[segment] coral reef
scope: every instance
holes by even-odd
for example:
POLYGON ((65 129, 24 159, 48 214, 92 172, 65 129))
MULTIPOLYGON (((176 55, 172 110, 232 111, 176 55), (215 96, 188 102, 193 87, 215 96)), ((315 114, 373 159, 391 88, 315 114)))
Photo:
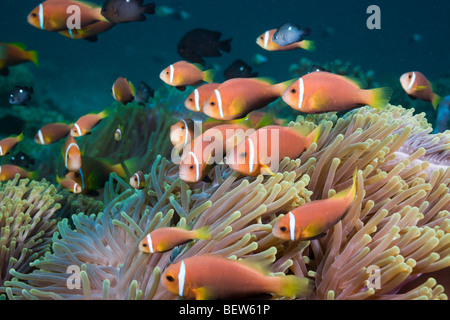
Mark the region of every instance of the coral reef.
POLYGON ((104 189, 105 206, 102 212, 96 215, 81 212, 71 217, 73 227, 67 218, 58 223, 58 231, 52 239, 52 250, 29 264, 33 271, 10 268, 11 277, 0 289, 8 299, 172 299, 176 297, 160 285, 159 277, 166 264, 197 254, 213 253, 234 259, 247 259, 271 264, 271 274, 307 276, 315 280, 315 290, 307 299, 447 299, 449 289, 441 284, 439 272, 450 268, 450 205, 449 132, 433 136, 423 113, 414 115, 414 110, 390 105, 384 113, 368 107, 356 109, 339 118, 333 113, 317 115, 299 116, 296 121, 313 129, 322 122, 322 137, 297 159, 283 159, 275 176, 242 177, 222 163, 215 166, 209 174, 211 181, 189 185, 178 179, 178 167, 161 156, 157 156, 146 177, 144 190, 134 190, 124 181, 113 174, 104 189), (307 202, 328 197, 350 186, 354 167, 358 168, 356 198, 342 220, 329 230, 325 237, 311 241, 293 242, 277 239, 270 233, 276 218, 307 202), (139 251, 139 243, 150 231, 163 226, 211 227, 213 239, 192 242, 165 253, 147 254, 139 251), (79 288, 72 288, 73 268, 79 270, 79 288), (379 283, 375 282, 371 270, 379 270, 379 283))

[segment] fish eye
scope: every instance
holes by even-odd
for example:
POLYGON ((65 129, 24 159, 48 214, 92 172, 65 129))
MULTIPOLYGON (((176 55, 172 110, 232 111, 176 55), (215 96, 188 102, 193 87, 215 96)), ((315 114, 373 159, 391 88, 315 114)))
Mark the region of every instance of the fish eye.
POLYGON ((188 100, 192 102, 194 100, 192 98, 188 98, 190 99, 188 100))
POLYGON ((211 106, 215 106, 215 102, 213 101, 211 101, 210 104, 211 106))
POLYGON ((147 247, 147 244, 145 243, 142 244, 143 247, 147 247))
POLYGON ((171 275, 167 275, 166 278, 169 282, 174 282, 175 280, 173 276, 171 275))
POLYGON ((409 79, 412 77, 410 73, 408 76, 409 79))
POLYGON ((245 152, 241 153, 240 157, 241 156, 243 158, 244 158, 248 155, 246 154, 248 153, 245 152))
POLYGON ((180 128, 184 130, 186 128, 183 126, 180 128))
POLYGON ((30 14, 33 16, 31 17, 37 17, 37 14, 35 13, 30 14))
POLYGON ((292 90, 291 88, 291 93, 295 94, 297 92, 295 88, 293 88, 292 90))
POLYGON ((281 226, 280 229, 280 231, 285 232, 287 231, 287 227, 285 226, 281 226))
POLYGON ((192 165, 188 168, 192 170, 193 168, 194 170, 194 165, 192 165))
POLYGON ((166 71, 166 74, 169 74, 169 71, 166 71))

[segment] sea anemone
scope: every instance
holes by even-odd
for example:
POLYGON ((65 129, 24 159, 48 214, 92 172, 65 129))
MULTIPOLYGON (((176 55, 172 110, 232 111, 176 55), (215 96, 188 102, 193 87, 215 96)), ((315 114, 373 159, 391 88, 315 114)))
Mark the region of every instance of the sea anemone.
POLYGON ((450 171, 447 164, 436 162, 449 153, 448 134, 431 135, 423 114, 416 115, 401 107, 390 106, 383 112, 367 107, 356 109, 339 118, 334 114, 299 116, 290 126, 301 124, 311 130, 322 124, 321 138, 297 159, 283 159, 276 174, 272 176, 243 177, 223 163, 216 164, 208 175, 211 181, 188 185, 179 179, 177 166, 159 155, 148 172, 144 190, 134 190, 123 180, 113 174, 105 189, 106 208, 97 216, 81 213, 72 216, 73 229, 66 218, 58 223, 58 234, 53 239, 52 250, 30 264, 35 270, 31 273, 11 269, 12 281, 6 281, 1 291, 10 299, 170 299, 177 298, 160 285, 159 276, 168 264, 190 256, 206 253, 214 253, 233 259, 247 259, 268 264, 273 275, 293 274, 314 279, 315 289, 308 299, 448 299, 444 287, 428 275, 450 267, 450 171), (358 168, 356 197, 343 218, 320 239, 296 242, 280 240, 272 235, 272 227, 279 217, 307 202, 327 198, 351 185, 354 168, 358 168), (194 228, 211 226, 212 239, 192 242, 165 253, 147 254, 139 251, 139 242, 151 231, 162 226, 188 226, 194 228), (425 170, 430 166, 428 155, 441 167, 429 173, 425 170), (411 140, 421 136, 427 142, 417 146, 411 140))

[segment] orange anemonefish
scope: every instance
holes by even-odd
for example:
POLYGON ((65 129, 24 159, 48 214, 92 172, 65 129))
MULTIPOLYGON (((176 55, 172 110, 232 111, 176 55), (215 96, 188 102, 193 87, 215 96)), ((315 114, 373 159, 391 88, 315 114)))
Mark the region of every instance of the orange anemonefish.
POLYGON ((273 175, 273 171, 277 168, 280 161, 287 157, 291 159, 296 159, 315 142, 317 141, 321 131, 321 125, 315 128, 313 131, 309 132, 307 128, 297 125, 290 127, 286 127, 274 125, 270 125, 259 129, 250 135, 230 152, 227 157, 226 162, 233 170, 247 176, 255 176, 268 173, 273 175))
POLYGON ((101 111, 103 112, 98 113, 88 114, 83 116, 78 119, 71 129, 70 134, 74 137, 78 137, 83 136, 91 132, 91 131, 94 127, 100 123, 100 121, 109 115, 109 112, 106 110, 101 111))
POLYGON ((119 125, 114 133, 114 140, 118 142, 120 142, 122 140, 123 130, 123 126, 121 125, 119 125))
POLYGON ((10 66, 14 66, 26 62, 30 61, 37 65, 38 65, 38 57, 36 51, 27 51, 25 44, 15 43, 0 43, 0 70, 1 70, 10 66))
POLYGON ((214 94, 214 90, 221 84, 217 83, 207 83, 202 85, 197 88, 189 95, 185 101, 185 107, 189 110, 190 110, 194 112, 202 112, 204 103, 205 103, 208 98, 213 94, 214 94))
POLYGON ((303 49, 309 51, 315 51, 315 45, 313 41, 307 40, 298 41, 288 45, 283 46, 278 44, 273 41, 273 36, 278 29, 271 29, 262 34, 256 39, 256 43, 262 48, 269 51, 285 51, 290 50, 303 49))
POLYGON ((287 88, 282 95, 282 99, 293 109, 306 113, 321 113, 333 111, 344 111, 353 109, 361 106, 368 105, 379 110, 383 110, 387 105, 393 92, 391 88, 361 89, 359 80, 327 72, 318 71, 307 74, 300 78, 287 88))
POLYGON ((60 185, 69 191, 75 194, 79 194, 83 191, 82 187, 78 182, 73 180, 66 177, 62 179, 58 176, 57 176, 56 180, 60 185))
POLYGON ((292 83, 292 80, 276 84, 272 84, 265 79, 259 78, 234 78, 224 82, 214 90, 214 94, 209 97, 205 103, 203 109, 203 113, 212 118, 220 120, 231 120, 239 118, 249 113, 254 110, 262 108, 279 98, 287 87, 292 83))
POLYGON ((62 35, 68 38, 75 39, 83 39, 92 42, 98 41, 98 34, 105 32, 111 29, 115 24, 107 21, 98 21, 91 24, 80 29, 70 29, 58 32, 62 35))
POLYGON ((70 171, 77 171, 81 168, 82 162, 82 158, 81 151, 75 139, 70 135, 68 135, 65 142, 64 149, 64 155, 63 153, 65 163, 65 167, 70 171))
POLYGON ((404 73, 400 78, 400 82, 403 88, 410 98, 415 99, 419 99, 427 102, 431 102, 435 110, 442 100, 442 98, 438 95, 433 92, 433 86, 423 74, 417 71, 404 73))
POLYGON ((0 156, 3 156, 9 153, 18 143, 24 139, 24 136, 22 132, 21 134, 15 137, 9 137, 4 139, 0 141, 0 156))
POLYGON ((201 84, 203 82, 212 83, 216 72, 213 68, 205 71, 202 70, 202 66, 198 64, 194 64, 184 61, 178 61, 163 70, 160 74, 160 79, 164 81, 167 84, 175 87, 181 91, 185 90, 187 86, 193 86, 201 84))
POLYGON ((180 148, 184 148, 194 140, 195 128, 195 124, 193 120, 185 118, 180 120, 180 121, 170 127, 170 140, 174 147, 180 148))
POLYGON ((48 0, 43 2, 31 11, 27 18, 28 23, 37 28, 48 31, 62 31, 68 29, 68 22, 74 14, 74 10, 79 10, 79 21, 81 29, 97 21, 108 21, 101 13, 101 7, 95 4, 91 4, 86 2, 70 0, 48 0))
POLYGON ((341 220, 348 208, 355 198, 356 190, 357 169, 355 169, 353 176, 353 183, 351 187, 342 191, 327 199, 311 201, 293 210, 286 215, 278 219, 273 228, 272 232, 275 237, 286 240, 296 241, 300 241, 316 239, 324 236, 326 231, 332 227, 341 220))
POLYGON ((200 181, 207 173, 207 167, 212 164, 211 162, 213 158, 217 158, 216 161, 221 161, 225 155, 244 139, 246 132, 250 127, 248 124, 243 122, 239 124, 229 124, 219 125, 207 130, 201 135, 196 138, 190 146, 190 148, 183 153, 179 169, 179 175, 181 180, 192 183, 200 181))
POLYGON ((125 104, 127 104, 133 101, 134 101, 134 97, 136 93, 136 90, 134 85, 133 85, 131 81, 129 81, 125 78, 121 77, 119 77, 115 82, 112 87, 111 90, 113 98, 120 103, 125 104))
POLYGON ((312 290, 312 281, 306 278, 301 278, 293 275, 281 276, 270 276, 261 270, 261 266, 252 265, 243 261, 230 259, 217 255, 199 255, 190 257, 169 265, 163 273, 161 279, 162 284, 167 290, 184 298, 200 300, 211 299, 219 299, 240 298, 262 294, 274 294, 278 296, 294 297, 305 296, 309 295, 312 290))
POLYGON ((187 230, 177 227, 168 227, 160 228, 156 229, 150 233, 140 242, 139 249, 144 252, 149 253, 159 253, 168 251, 178 246, 194 240, 206 240, 212 238, 208 227, 205 226, 195 230, 187 230))
POLYGON ((71 133, 69 132, 73 126, 73 124, 60 123, 56 122, 57 123, 52 123, 45 125, 41 128, 38 131, 34 138, 35 142, 42 145, 47 145, 52 144, 62 139, 71 133))
POLYGON ((132 187, 139 190, 143 189, 145 186, 145 177, 142 171, 138 171, 130 178, 129 182, 132 187))
POLYGON ((20 174, 20 179, 26 178, 35 179, 39 176, 37 171, 28 171, 18 166, 9 164, 2 164, 4 165, 0 165, 0 181, 6 181, 11 180, 15 178, 16 174, 20 174))

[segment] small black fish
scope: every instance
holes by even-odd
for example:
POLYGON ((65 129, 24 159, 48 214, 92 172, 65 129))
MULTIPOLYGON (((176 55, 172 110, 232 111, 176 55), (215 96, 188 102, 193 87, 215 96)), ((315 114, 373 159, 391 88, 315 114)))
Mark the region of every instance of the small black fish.
POLYGON ((278 44, 284 46, 297 42, 302 41, 306 35, 307 36, 311 34, 311 29, 309 28, 301 29, 301 27, 294 24, 289 23, 285 23, 277 29, 273 36, 273 41, 278 44))
POLYGON ((259 72, 252 73, 252 68, 244 61, 240 59, 236 59, 227 69, 224 70, 224 76, 226 80, 234 78, 250 78, 257 77, 258 73, 259 72))
POLYGON ((9 100, 10 104, 17 105, 25 105, 25 102, 31 99, 31 94, 33 94, 33 88, 31 87, 27 87, 15 86, 9 100))
POLYGON ((35 160, 34 159, 23 152, 21 151, 19 151, 8 160, 8 163, 11 164, 24 168, 30 169, 35 164, 35 160))
POLYGON ((311 67, 308 73, 316 72, 320 71, 325 72, 329 72, 329 71, 322 67, 315 65, 311 66, 311 67))
POLYGON ((136 21, 145 21, 146 19, 145 14, 155 14, 155 3, 143 5, 143 0, 106 0, 102 7, 101 14, 107 19, 111 22, 116 23, 124 23, 136 21))
POLYGON ((145 105, 149 100, 149 99, 154 97, 155 90, 143 81, 141 81, 136 92, 135 97, 135 101, 142 105, 145 105))
POLYGON ((223 35, 219 32, 200 28, 196 28, 186 33, 179 42, 177 47, 179 55, 190 62, 196 63, 205 64, 204 57, 217 57, 221 56, 221 52, 231 52, 231 42, 232 38, 225 40, 219 40, 223 35))

